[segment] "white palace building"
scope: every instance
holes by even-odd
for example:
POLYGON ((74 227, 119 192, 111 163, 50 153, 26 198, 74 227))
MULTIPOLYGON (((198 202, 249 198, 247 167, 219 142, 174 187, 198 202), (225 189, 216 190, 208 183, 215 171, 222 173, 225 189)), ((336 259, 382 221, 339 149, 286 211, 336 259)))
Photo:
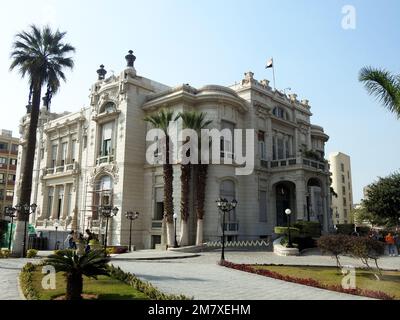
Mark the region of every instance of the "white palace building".
MULTIPOLYGON (((44 106, 41 111, 37 133, 37 142, 31 202, 38 205, 36 213, 30 217, 37 231, 54 230, 55 220, 59 225, 58 230, 91 230, 101 235, 105 230, 105 222, 98 209, 105 202, 119 208, 119 213, 109 221, 108 245, 127 245, 129 240, 129 223, 125 216, 125 211, 139 211, 141 216, 133 223, 132 242, 138 248, 153 248, 161 242, 163 210, 163 177, 162 165, 149 165, 146 160, 146 132, 151 126, 143 120, 145 116, 166 108, 177 113, 184 110, 198 110, 207 114, 207 118, 213 121, 209 128, 254 129, 255 166, 252 175, 235 175, 235 164, 211 164, 208 171, 203 232, 203 241, 212 241, 220 239, 222 232, 221 216, 215 202, 218 196, 239 201, 236 209, 227 216, 225 227, 228 240, 249 240, 262 239, 272 234, 276 225, 287 225, 285 209, 291 208, 293 220, 320 221, 325 232, 331 227, 329 166, 325 159, 324 147, 329 138, 321 127, 310 123, 311 114, 308 100, 298 100, 296 94, 287 95, 270 87, 267 80, 257 81, 252 72, 247 72, 239 83, 231 86, 207 85, 198 89, 186 84, 175 87, 170 87, 138 75, 134 67, 135 58, 131 52, 126 56, 127 66, 118 76, 105 77, 104 65, 98 71, 98 80, 92 86, 90 96, 90 106, 74 113, 67 112, 60 114, 52 113, 44 106)), ((21 181, 21 167, 24 159, 29 118, 29 112, 20 122, 21 141, 17 170, 17 181, 21 181)), ((174 169, 174 210, 178 215, 178 239, 180 227, 180 164, 175 164, 174 169)), ((196 215, 192 198, 189 219, 189 243, 194 245, 196 237, 196 215)), ((16 183, 14 205, 18 203, 20 194, 20 184, 16 183)), ((192 182, 192 190, 197 186, 192 182)))

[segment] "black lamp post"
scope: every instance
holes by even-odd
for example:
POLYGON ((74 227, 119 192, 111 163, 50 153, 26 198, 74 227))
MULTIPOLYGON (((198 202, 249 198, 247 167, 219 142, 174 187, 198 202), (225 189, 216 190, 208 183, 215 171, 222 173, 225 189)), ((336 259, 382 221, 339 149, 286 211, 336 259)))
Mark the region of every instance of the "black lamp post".
POLYGON ((55 228, 55 250, 58 250, 58 239, 57 234, 58 236, 57 232, 58 234, 59 221, 57 220, 55 220, 53 224, 53 225, 55 228))
POLYGON ((139 218, 139 212, 135 212, 130 211, 126 212, 126 218, 130 220, 130 224, 129 239, 129 252, 131 252, 132 229, 132 222, 137 219, 139 218))
POLYGON ((100 211, 103 217, 106 218, 106 227, 105 231, 104 248, 105 254, 107 254, 107 246, 108 228, 108 222, 110 217, 116 216, 119 210, 117 207, 112 208, 112 206, 101 206, 100 209, 100 211))
POLYGON ((222 263, 225 259, 224 253, 225 251, 225 214, 235 209, 237 205, 237 201, 234 199, 230 202, 224 198, 220 198, 215 202, 217 202, 217 206, 219 210, 221 210, 223 214, 222 225, 222 246, 221 257, 221 261, 222 263))
POLYGON ((179 246, 177 240, 177 220, 178 216, 175 212, 173 215, 174 223, 174 248, 178 248, 179 246))
POLYGON ((293 246, 291 238, 290 222, 290 218, 291 214, 292 213, 290 209, 286 209, 285 212, 285 213, 287 216, 287 220, 288 236, 288 243, 287 248, 293 248, 293 246))
POLYGON ((6 208, 5 206, 5 215, 11 218, 10 230, 8 246, 8 250, 10 251, 11 249, 12 235, 13 225, 13 221, 16 216, 15 211, 16 213, 16 209, 11 206, 7 206, 6 208))
POLYGON ((30 204, 32 205, 27 204, 21 205, 22 204, 18 204, 15 208, 17 212, 19 212, 23 214, 24 216, 24 229, 23 248, 22 257, 25 258, 26 256, 26 251, 27 233, 27 224, 29 221, 29 215, 35 212, 37 207, 37 205, 35 204, 30 204))

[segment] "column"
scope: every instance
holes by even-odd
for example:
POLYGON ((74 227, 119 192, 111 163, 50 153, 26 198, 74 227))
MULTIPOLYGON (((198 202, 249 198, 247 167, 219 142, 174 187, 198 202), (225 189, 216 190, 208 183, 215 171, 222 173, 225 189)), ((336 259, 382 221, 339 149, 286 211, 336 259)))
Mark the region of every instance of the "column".
POLYGON ((296 214, 297 220, 305 220, 306 218, 306 213, 304 212, 305 208, 304 209, 305 204, 306 190, 304 179, 298 179, 296 182, 296 214))
POLYGON ((52 210, 51 211, 51 218, 52 220, 57 219, 58 208, 59 192, 59 187, 55 185, 54 187, 53 196, 53 202, 51 205, 52 210))
POLYGON ((61 216, 60 214, 61 219, 65 220, 67 218, 68 214, 68 200, 70 195, 69 192, 69 184, 65 183, 64 186, 64 196, 62 202, 63 200, 62 207, 62 211, 61 216))

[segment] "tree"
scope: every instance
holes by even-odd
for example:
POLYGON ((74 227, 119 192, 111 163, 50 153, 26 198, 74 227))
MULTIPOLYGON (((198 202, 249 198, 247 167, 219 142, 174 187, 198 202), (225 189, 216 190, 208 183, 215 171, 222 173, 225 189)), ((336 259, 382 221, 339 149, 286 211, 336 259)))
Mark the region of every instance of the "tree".
POLYGON ((370 67, 365 67, 361 69, 359 76, 359 81, 364 83, 365 87, 370 94, 374 96, 381 101, 384 106, 391 112, 397 115, 398 118, 400 118, 400 75, 392 75, 389 71, 385 70, 381 70, 376 68, 370 67))
MULTIPOLYGON (((181 217, 182 221, 181 236, 181 246, 188 245, 188 228, 189 206, 190 188, 190 184, 192 164, 189 161, 189 163, 181 165, 181 217)), ((179 113, 176 119, 181 118, 183 122, 183 128, 186 128, 195 130, 197 134, 197 137, 201 138, 201 129, 203 129, 213 121, 205 121, 206 113, 200 113, 196 111, 185 111, 180 113, 179 113)), ((198 139, 197 144, 198 147, 201 147, 201 139, 198 139)), ((202 196, 203 202, 200 206, 204 207, 204 196, 202 196)), ((198 183, 196 190, 200 189, 198 183)), ((199 202, 197 202, 197 209, 199 206, 199 202)), ((189 139, 186 139, 186 142, 189 142, 189 139)), ((204 187, 200 187, 201 191, 204 187)), ((189 152, 193 152, 191 149, 189 152)), ((204 182, 205 185, 205 180, 203 178, 204 182)), ((203 213, 202 217, 205 215, 203 213)))
POLYGON ((173 204, 173 167, 170 161, 172 148, 170 148, 170 138, 168 132, 168 128, 171 121, 173 121, 173 111, 167 110, 162 110, 154 115, 150 115, 144 118, 144 121, 148 122, 152 124, 154 128, 160 129, 164 132, 165 136, 165 140, 163 153, 164 157, 163 166, 164 192, 164 218, 166 222, 167 226, 167 242, 168 246, 174 246, 174 236, 173 215, 174 211, 173 204))
POLYGON ((104 254, 104 250, 92 250, 80 256, 73 250, 60 250, 46 259, 44 264, 54 266, 57 272, 65 272, 66 282, 67 282, 66 291, 66 300, 82 300, 83 284, 83 276, 85 276, 97 279, 97 275, 108 275, 107 264, 109 260, 104 254))
MULTIPOLYGON (((67 32, 52 31, 48 25, 41 29, 37 26, 31 25, 29 31, 24 31, 15 35, 15 40, 12 47, 10 71, 17 68, 22 78, 27 77, 29 82, 29 106, 28 113, 30 113, 25 154, 25 159, 22 165, 22 176, 20 200, 20 204, 30 204, 31 191, 32 187, 32 179, 36 142, 36 137, 42 90, 43 86, 47 85, 47 90, 45 96, 45 106, 49 108, 52 96, 57 93, 60 87, 60 80, 67 80, 62 69, 67 68, 72 69, 74 65, 73 58, 66 56, 75 51, 74 47, 67 43, 62 42, 67 32)), ((23 226, 28 217, 19 211, 17 218, 17 224, 14 239, 13 253, 18 254, 22 253, 22 244, 26 236, 23 226)))
POLYGON ((366 194, 366 198, 362 201, 362 205, 368 213, 372 214, 375 220, 386 221, 388 226, 395 226, 399 224, 400 218, 400 173, 393 173, 387 177, 381 178, 376 182, 368 186, 366 194))
POLYGON ((331 255, 336 261, 337 267, 339 271, 342 267, 340 261, 340 255, 342 255, 349 251, 350 245, 351 237, 347 235, 343 235, 337 234, 339 235, 325 235, 321 237, 317 240, 317 246, 323 253, 327 253, 331 255))

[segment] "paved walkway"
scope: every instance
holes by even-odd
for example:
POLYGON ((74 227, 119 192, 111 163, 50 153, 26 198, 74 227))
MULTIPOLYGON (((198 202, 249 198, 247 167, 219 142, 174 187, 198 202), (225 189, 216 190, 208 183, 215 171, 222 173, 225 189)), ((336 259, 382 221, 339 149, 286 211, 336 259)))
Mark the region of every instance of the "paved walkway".
MULTIPOLYGON (((142 261, 115 259, 111 263, 126 271, 134 274, 140 278, 150 282, 164 292, 174 294, 181 294, 198 299, 207 299, 214 300, 218 299, 247 300, 340 300, 365 299, 362 297, 349 295, 278 280, 244 272, 218 266, 216 262, 219 257, 219 253, 205 253, 198 257, 193 257, 189 259, 149 261, 142 261)), ((231 253, 227 253, 227 258, 231 260, 231 253)), ((234 253, 239 256, 243 253, 234 253)))
POLYGON ((18 278, 21 268, 28 262, 33 260, 25 259, 0 259, 0 300, 22 300, 18 286, 18 278))

